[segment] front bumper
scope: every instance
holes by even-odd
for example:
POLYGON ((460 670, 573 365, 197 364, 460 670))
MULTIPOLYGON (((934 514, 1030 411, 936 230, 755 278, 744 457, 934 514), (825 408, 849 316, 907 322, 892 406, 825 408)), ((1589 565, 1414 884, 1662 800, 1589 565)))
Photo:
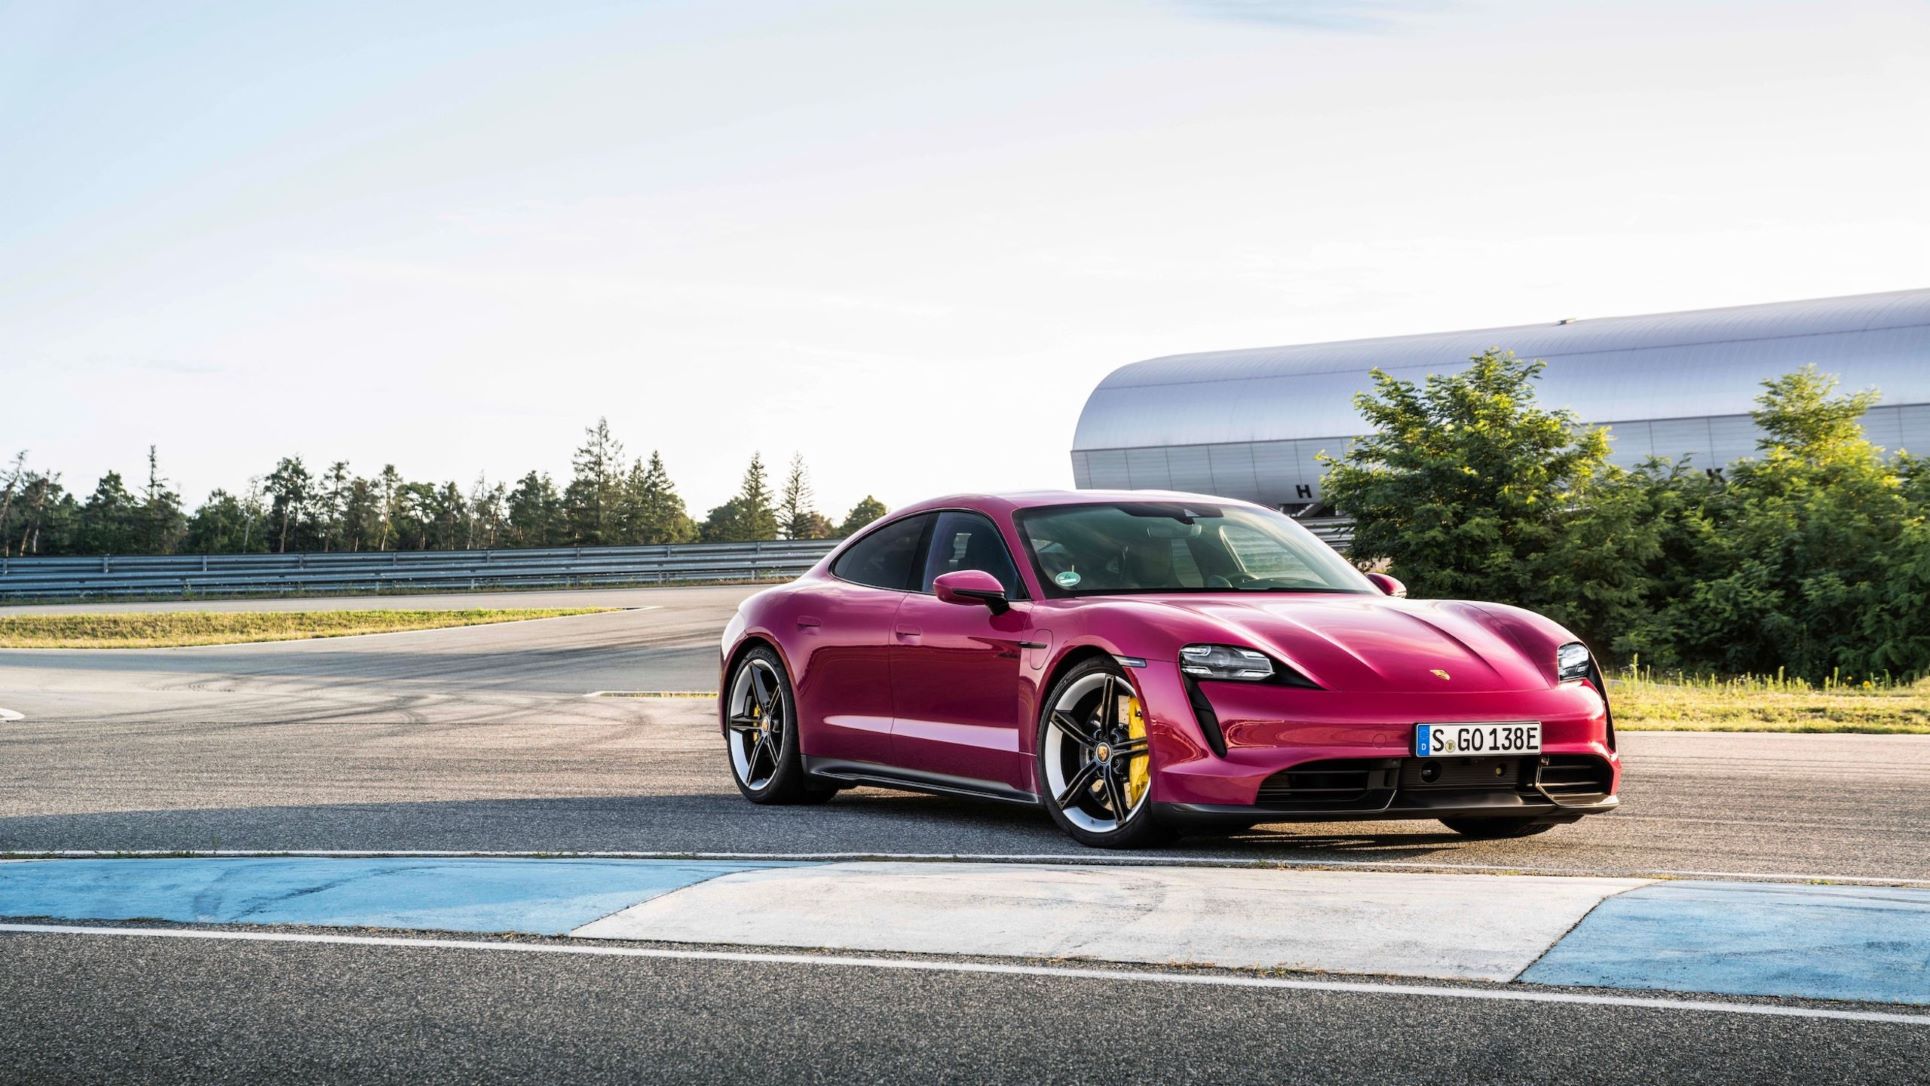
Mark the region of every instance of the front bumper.
POLYGON ((1584 683, 1526 691, 1409 691, 1346 693, 1237 682, 1188 683, 1171 664, 1155 663, 1131 671, 1147 706, 1155 752, 1152 803, 1174 820, 1306 821, 1460 817, 1530 817, 1566 820, 1616 809, 1621 774, 1602 697, 1584 683), (1419 723, 1532 720, 1542 723, 1543 749, 1541 756, 1424 760, 1413 757, 1413 726, 1419 723))

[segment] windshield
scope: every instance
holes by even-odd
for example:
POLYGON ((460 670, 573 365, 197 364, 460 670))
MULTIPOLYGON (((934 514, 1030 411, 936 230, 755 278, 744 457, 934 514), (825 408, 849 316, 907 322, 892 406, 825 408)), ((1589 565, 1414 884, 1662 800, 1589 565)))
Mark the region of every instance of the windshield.
POLYGON ((1015 518, 1047 593, 1056 596, 1127 593, 1256 592, 1374 592, 1371 583, 1333 550, 1283 514, 1240 506, 1165 502, 1122 502, 1057 506, 1020 511, 1015 518))

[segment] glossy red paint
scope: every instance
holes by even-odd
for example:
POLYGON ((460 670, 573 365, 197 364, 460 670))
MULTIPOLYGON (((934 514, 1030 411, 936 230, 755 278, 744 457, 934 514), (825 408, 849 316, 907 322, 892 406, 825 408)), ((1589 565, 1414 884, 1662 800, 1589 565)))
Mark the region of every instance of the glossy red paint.
MULTIPOLYGON (((1416 722, 1541 721, 1545 754, 1599 759, 1608 791, 1588 804, 1542 812, 1565 816, 1613 809, 1621 778, 1605 701, 1588 681, 1557 681, 1556 649, 1578 638, 1539 614, 1498 604, 1400 599, 1393 578, 1360 578, 1360 591, 1322 594, 1211 591, 1054 598, 1044 590, 1012 515, 1027 508, 1085 503, 1186 500, 1245 506, 1226 499, 1147 492, 1078 491, 946 497, 908 507, 852 538, 802 578, 748 598, 726 628, 722 646, 725 675, 745 647, 759 641, 776 647, 796 689, 800 747, 809 770, 828 779, 869 780, 1023 800, 1036 794, 1033 747, 1041 700, 1059 672, 1083 655, 1103 654, 1129 661, 1125 669, 1145 708, 1152 753, 1152 803, 1171 814, 1230 817, 1250 808, 1256 822, 1278 813, 1254 806, 1263 781, 1289 767, 1335 759, 1411 759, 1416 722), (1017 566, 1016 584, 1003 584, 980 570, 946 573, 942 583, 899 589, 858 585, 831 572, 849 548, 888 526, 940 510, 973 510, 990 519, 1017 566), (1189 681, 1178 670, 1178 648, 1195 642, 1254 648, 1306 678, 1311 687, 1235 681, 1189 681), (1010 599, 1005 606, 979 598, 995 585, 1010 599)), ((1437 811, 1388 809, 1365 816, 1436 817, 1437 811)), ((1349 808, 1326 817, 1354 820, 1364 813, 1349 808)))

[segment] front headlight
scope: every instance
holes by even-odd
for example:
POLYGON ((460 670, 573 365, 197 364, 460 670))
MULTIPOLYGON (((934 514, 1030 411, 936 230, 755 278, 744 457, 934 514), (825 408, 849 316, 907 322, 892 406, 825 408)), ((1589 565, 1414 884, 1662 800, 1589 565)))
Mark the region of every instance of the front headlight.
POLYGON ((1182 673, 1199 678, 1222 680, 1261 681, 1271 678, 1275 671, 1270 657, 1253 650, 1231 646, 1198 644, 1182 647, 1179 652, 1179 666, 1182 673))
POLYGON ((1563 683, 1588 678, 1592 669, 1592 661, 1590 653, 1586 646, 1578 642, 1561 645, 1557 652, 1557 662, 1558 682, 1563 683))

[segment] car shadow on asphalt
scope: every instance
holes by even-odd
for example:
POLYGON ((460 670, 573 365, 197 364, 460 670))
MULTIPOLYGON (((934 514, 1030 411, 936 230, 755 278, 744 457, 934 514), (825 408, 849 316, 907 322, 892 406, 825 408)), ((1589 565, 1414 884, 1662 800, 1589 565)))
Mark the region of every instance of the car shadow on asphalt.
MULTIPOLYGON (((611 852, 795 854, 1073 856, 1089 859, 1110 855, 1072 843, 1041 812, 1003 805, 864 788, 815 807, 754 806, 733 794, 680 794, 218 807, 0 816, 0 853, 204 851, 469 851, 531 853, 611 852)), ((1469 844, 1431 823, 1274 826, 1227 836, 1188 836, 1153 854, 1315 861, 1325 856, 1350 860, 1410 861, 1467 848, 1469 844)))

